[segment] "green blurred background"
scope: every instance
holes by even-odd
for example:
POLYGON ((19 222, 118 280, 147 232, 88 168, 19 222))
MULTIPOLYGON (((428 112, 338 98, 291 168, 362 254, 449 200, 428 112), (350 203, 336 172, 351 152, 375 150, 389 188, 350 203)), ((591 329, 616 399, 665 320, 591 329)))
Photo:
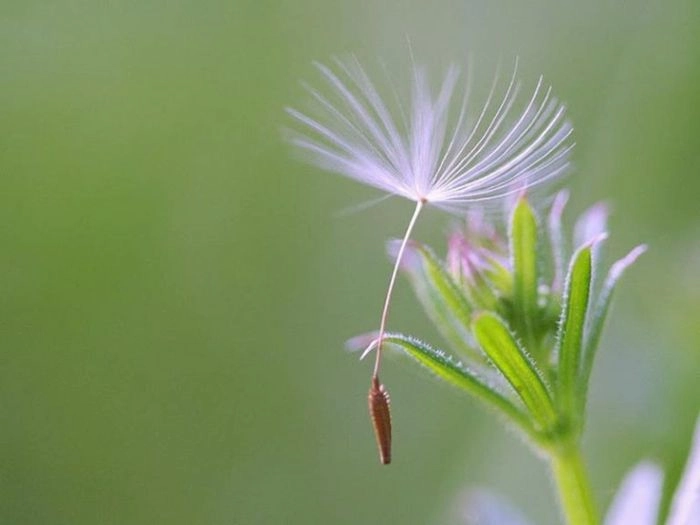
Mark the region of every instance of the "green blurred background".
MULTIPOLYGON (((623 473, 644 456, 661 462, 675 484, 700 404, 700 204, 700 3, 696 0, 666 2, 374 1, 22 1, 2 0, 0 14, 0 524, 266 524, 449 523, 465 486, 488 486, 504 494, 538 524, 558 523, 557 509, 544 466, 521 443, 475 405, 399 363, 385 367, 395 407, 395 465, 379 467, 366 411, 368 365, 341 350, 345 338, 375 327, 389 269, 383 250, 384 239, 400 234, 412 205, 395 201, 342 219, 337 212, 376 193, 298 162, 283 141, 284 106, 304 101, 298 81, 312 75, 311 61, 354 50, 362 57, 402 57, 408 36, 416 53, 428 61, 463 60, 469 52, 485 64, 519 55, 526 79, 543 72, 569 107, 576 129, 576 172, 569 178, 575 212, 603 197, 613 205, 611 258, 644 240, 652 247, 622 283, 594 376, 586 450, 600 503, 607 506, 623 473)), ((433 336, 405 285, 400 285, 391 325, 417 335, 433 336)), ((449 220, 435 212, 419 225, 417 238, 440 247, 449 220)))

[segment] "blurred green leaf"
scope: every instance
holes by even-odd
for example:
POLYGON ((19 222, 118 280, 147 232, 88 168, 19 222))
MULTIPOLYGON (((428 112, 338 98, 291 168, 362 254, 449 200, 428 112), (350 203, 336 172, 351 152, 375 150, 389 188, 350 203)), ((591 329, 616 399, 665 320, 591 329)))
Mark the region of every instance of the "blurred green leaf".
POLYGON ((548 231, 552 254, 553 266, 554 274, 552 280, 551 288, 555 295, 560 292, 563 285, 564 275, 564 265, 565 251, 562 230, 562 216, 569 197, 569 192, 565 190, 561 190, 556 196, 551 208, 548 220, 548 231))
POLYGON ((507 326, 499 317, 491 313, 483 313, 476 317, 472 326, 474 334, 482 348, 512 386, 523 402, 543 428, 550 428, 555 424, 557 417, 550 395, 543 381, 534 364, 516 342, 507 326))
POLYGON ((493 257, 488 260, 488 264, 483 271, 490 285, 494 287, 499 295, 506 296, 512 295, 513 291, 513 276, 510 270, 494 257, 493 257))

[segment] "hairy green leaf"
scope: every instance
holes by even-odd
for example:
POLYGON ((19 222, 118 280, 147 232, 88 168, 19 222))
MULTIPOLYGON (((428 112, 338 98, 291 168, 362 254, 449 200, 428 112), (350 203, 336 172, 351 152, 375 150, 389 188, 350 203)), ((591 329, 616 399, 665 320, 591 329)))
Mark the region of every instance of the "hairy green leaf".
POLYGON ((558 366, 558 396, 561 408, 566 414, 573 415, 576 408, 576 398, 583 343, 583 338, 590 293, 592 273, 592 245, 588 244, 577 251, 573 256, 566 279, 565 290, 565 305, 559 327, 558 366))
POLYGON ((475 337, 484 351, 512 386, 523 402, 541 426, 546 429, 550 428, 556 423, 557 417, 553 404, 548 391, 534 364, 516 341, 508 328, 502 320, 493 313, 482 313, 475 318, 472 327, 475 337))
MULTIPOLYGON (((481 361, 482 355, 469 345, 470 336, 468 331, 472 309, 467 299, 435 255, 428 248, 414 242, 407 244, 402 263, 402 268, 408 276, 416 295, 430 319, 453 349, 466 354, 471 358, 481 361)), ((393 249, 390 244, 389 251, 393 249)))
POLYGON ((538 234, 535 214, 525 198, 521 198, 516 205, 511 218, 510 238, 514 275, 514 300, 517 329, 522 331, 521 336, 523 336, 530 350, 535 351, 534 345, 533 328, 537 313, 538 281, 537 254, 537 242, 538 234))
POLYGON ((594 362, 595 356, 615 288, 618 281, 628 267, 632 265, 647 249, 646 245, 640 245, 631 250, 626 256, 614 263, 609 271, 604 284, 593 308, 585 334, 581 386, 582 391, 580 411, 585 409, 588 385, 594 362))
POLYGON ((439 378, 458 388, 475 396, 505 415, 527 432, 534 436, 532 427, 528 419, 516 405, 476 373, 443 351, 432 347, 414 338, 400 334, 387 334, 383 342, 385 348, 398 350, 421 364, 439 378))

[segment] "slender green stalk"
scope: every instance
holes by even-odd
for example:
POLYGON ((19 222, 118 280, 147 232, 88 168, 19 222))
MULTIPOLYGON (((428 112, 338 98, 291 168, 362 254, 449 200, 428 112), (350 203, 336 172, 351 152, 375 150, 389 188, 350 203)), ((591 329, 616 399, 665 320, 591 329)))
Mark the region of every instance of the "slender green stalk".
POLYGON ((567 523, 571 525, 598 525, 600 522, 592 495, 590 484, 581 455, 579 446, 575 444, 571 444, 552 449, 550 453, 550 466, 559 496, 561 507, 567 523))

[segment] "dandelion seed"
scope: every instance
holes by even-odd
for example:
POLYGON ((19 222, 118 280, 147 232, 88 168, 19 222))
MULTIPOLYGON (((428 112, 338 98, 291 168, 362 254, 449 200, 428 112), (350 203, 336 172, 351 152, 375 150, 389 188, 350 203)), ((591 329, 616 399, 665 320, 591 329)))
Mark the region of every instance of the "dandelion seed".
POLYGON ((449 67, 439 90, 431 92, 425 68, 413 66, 409 112, 405 112, 400 103, 383 100, 376 86, 356 59, 352 57, 346 60, 334 59, 332 67, 316 63, 329 95, 310 86, 305 86, 315 104, 307 113, 290 108, 286 111, 300 126, 291 138, 292 143, 309 154, 313 163, 330 171, 346 176, 390 194, 400 196, 415 202, 415 209, 403 237, 389 282, 380 320, 378 336, 363 353, 362 358, 376 348, 372 385, 378 379, 383 339, 397 273, 408 241, 418 218, 425 206, 430 205, 451 212, 461 211, 473 204, 502 198, 561 175, 569 166, 572 127, 565 118, 565 107, 556 100, 540 78, 530 96, 521 97, 521 86, 517 79, 517 60, 504 89, 499 90, 500 80, 497 74, 484 102, 472 109, 470 71, 462 78, 457 67, 449 67))
POLYGON ((380 457, 380 462, 388 465, 391 461, 391 425, 390 402, 389 394, 376 375, 372 379, 370 389, 368 395, 368 403, 370 415, 374 430, 380 457))

